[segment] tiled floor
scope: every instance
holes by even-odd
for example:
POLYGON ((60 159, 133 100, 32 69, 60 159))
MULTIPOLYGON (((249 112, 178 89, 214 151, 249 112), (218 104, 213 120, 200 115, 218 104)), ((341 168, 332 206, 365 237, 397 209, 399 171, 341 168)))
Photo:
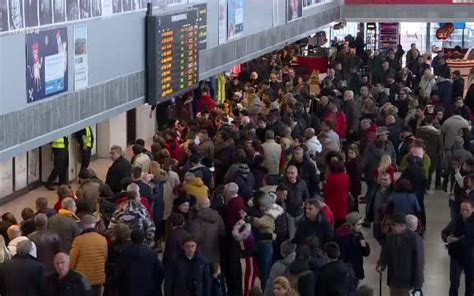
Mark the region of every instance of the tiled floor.
MULTIPOLYGON (((449 286, 449 257, 440 237, 441 230, 447 224, 449 215, 447 195, 439 191, 427 196, 425 200, 427 211, 427 216, 428 223, 425 241, 425 277, 424 294, 428 296, 436 296, 447 295, 449 286)), ((52 205, 55 201, 55 196, 54 192, 46 190, 44 187, 40 187, 11 202, 0 207, 0 215, 8 211, 13 212, 19 219, 21 210, 25 207, 34 207, 34 201, 37 197, 44 196, 48 198, 52 205)), ((366 277, 361 284, 367 284, 376 290, 378 296, 379 276, 375 269, 376 263, 380 253, 380 248, 377 242, 373 238, 371 230, 364 229, 364 233, 371 247, 371 253, 365 262, 365 269, 366 277)), ((96 172, 99 178, 105 179, 106 172, 111 163, 109 159, 100 159, 92 162, 91 166, 96 172)), ((389 295, 385 277, 383 283, 383 295, 389 295)), ((462 295, 464 290, 461 284, 460 295, 462 295)))

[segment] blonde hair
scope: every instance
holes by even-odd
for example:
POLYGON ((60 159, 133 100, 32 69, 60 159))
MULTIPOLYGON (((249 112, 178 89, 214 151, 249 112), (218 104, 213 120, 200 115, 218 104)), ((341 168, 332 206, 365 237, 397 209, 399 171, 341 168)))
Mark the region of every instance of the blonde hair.
POLYGON ((388 154, 384 154, 381 158, 379 163, 378 170, 378 175, 380 176, 381 174, 386 172, 388 168, 392 165, 392 160, 390 155, 388 154))
POLYGON ((287 294, 289 296, 295 296, 300 295, 294 290, 293 290, 289 281, 286 277, 282 276, 279 276, 273 280, 273 286, 278 285, 282 286, 282 287, 288 291, 287 294))

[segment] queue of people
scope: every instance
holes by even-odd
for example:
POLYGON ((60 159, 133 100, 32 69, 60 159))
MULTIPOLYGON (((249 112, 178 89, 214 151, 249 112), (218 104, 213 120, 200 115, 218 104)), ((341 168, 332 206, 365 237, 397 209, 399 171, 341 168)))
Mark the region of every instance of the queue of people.
MULTIPOLYGON (((246 63, 239 75, 232 74, 227 81, 224 102, 215 102, 209 85, 202 84, 194 119, 176 117, 166 126, 160 127, 149 148, 141 139, 132 146, 133 156, 129 159, 119 145, 110 148, 111 165, 103 182, 88 168, 91 133, 87 129, 80 134, 85 159, 79 177, 79 188, 75 193, 61 178, 55 208, 49 208, 45 198, 36 199, 36 211, 26 208, 20 224, 11 213, 3 213, 0 225, 0 295, 163 295, 170 296, 273 295, 370 296, 374 290, 358 283, 365 278, 364 259, 372 251, 361 229, 370 227, 382 249, 377 267, 378 272, 387 271, 391 296, 403 295, 422 290, 424 281, 424 235, 429 229, 426 222, 425 197, 433 189, 446 191, 450 196, 451 222, 442 233, 451 258, 451 287, 448 295, 457 295, 461 271, 466 274, 466 295, 473 295, 474 265, 473 241, 474 167, 470 144, 471 105, 454 88, 454 79, 461 79, 440 57, 430 65, 431 60, 416 49, 369 53, 356 47, 360 44, 349 35, 334 53, 327 76, 322 80, 319 93, 310 93, 308 78, 292 65, 292 55, 286 49, 246 63), (359 206, 366 203, 365 211, 359 206)), ((56 149, 64 149, 67 143, 58 141, 56 149)))

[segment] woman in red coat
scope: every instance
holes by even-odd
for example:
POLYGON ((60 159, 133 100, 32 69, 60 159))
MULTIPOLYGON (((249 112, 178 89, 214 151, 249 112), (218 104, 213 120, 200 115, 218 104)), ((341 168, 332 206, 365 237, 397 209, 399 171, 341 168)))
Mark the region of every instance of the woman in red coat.
POLYGON ((329 112, 326 112, 323 118, 323 121, 328 120, 332 120, 335 124, 335 126, 334 131, 339 135, 340 139, 344 139, 346 138, 347 130, 347 120, 345 115, 343 111, 338 109, 338 108, 335 103, 330 103, 328 109, 329 107, 329 112))
POLYGON ((344 163, 338 160, 332 161, 329 167, 330 173, 328 177, 324 186, 324 200, 325 202, 333 212, 335 220, 335 229, 341 225, 345 223, 345 218, 349 211, 349 204, 348 197, 350 190, 350 182, 348 174, 345 172, 344 163))

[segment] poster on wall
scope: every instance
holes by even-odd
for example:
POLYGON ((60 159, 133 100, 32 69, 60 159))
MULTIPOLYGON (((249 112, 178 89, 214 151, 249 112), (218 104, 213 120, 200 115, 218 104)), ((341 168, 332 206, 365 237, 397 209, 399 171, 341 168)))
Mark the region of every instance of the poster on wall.
POLYGON ((8 30, 8 13, 7 0, 0 0, 0 32, 3 32, 8 30))
POLYGON ((227 0, 219 0, 218 21, 218 44, 222 44, 226 42, 227 38, 227 0))
POLYGON ((91 0, 91 16, 94 17, 98 17, 102 16, 102 7, 101 0, 91 0))
POLYGON ((122 11, 122 1, 120 0, 112 0, 113 13, 115 14, 117 13, 121 13, 122 11))
POLYGON ((27 153, 24 153, 20 155, 15 157, 15 183, 14 190, 17 191, 23 189, 27 187, 27 175, 28 171, 27 166, 27 153))
POLYGON ((0 161, 0 198, 4 197, 12 193, 13 193, 13 184, 12 163, 12 159, 9 159, 4 161, 0 161))
POLYGON ((25 27, 34 27, 38 26, 39 22, 38 17, 38 0, 26 0, 24 1, 25 19, 25 27))
POLYGON ((40 25, 47 25, 52 23, 52 0, 39 0, 39 21, 40 25))
POLYGON ((199 50, 207 49, 207 5, 206 3, 202 4, 196 5, 193 7, 196 8, 198 12, 198 20, 197 18, 199 33, 199 50))
POLYGON ((88 65, 87 42, 87 24, 83 24, 74 26, 74 87, 76 91, 88 87, 88 65))
POLYGON ((64 92, 68 90, 68 67, 67 62, 68 60, 67 27, 62 27, 56 29, 41 31, 37 34, 32 34, 26 35, 26 79, 27 101, 29 103, 37 101, 56 94, 64 92))
POLYGON ((243 0, 228 0, 228 8, 227 12, 228 20, 228 27, 227 31, 229 39, 237 37, 241 35, 243 31, 243 0))
POLYGON ((77 0, 67 0, 66 3, 67 16, 67 20, 70 21, 78 20, 79 18, 79 1, 77 0))
POLYGON ((65 14, 65 9, 66 11, 65 4, 65 0, 53 0, 54 2, 54 23, 59 23, 64 22, 66 21, 65 14))
POLYGON ((131 11, 132 9, 132 0, 123 0, 122 4, 122 8, 124 12, 131 11))
POLYGON ((113 0, 102 0, 102 16, 108 16, 113 14, 113 0))
POLYGON ((90 18, 91 16, 91 12, 90 5, 91 7, 90 0, 79 0, 80 6, 80 18, 83 19, 90 18))
POLYGON ((38 148, 28 152, 28 184, 31 184, 39 180, 39 148, 38 148))
POLYGON ((287 22, 290 22, 297 19, 302 17, 302 11, 303 9, 302 4, 302 0, 287 0, 287 22))
POLYGON ((11 31, 20 29, 24 28, 23 13, 23 5, 22 0, 9 0, 9 11, 10 25, 10 29, 11 31))

